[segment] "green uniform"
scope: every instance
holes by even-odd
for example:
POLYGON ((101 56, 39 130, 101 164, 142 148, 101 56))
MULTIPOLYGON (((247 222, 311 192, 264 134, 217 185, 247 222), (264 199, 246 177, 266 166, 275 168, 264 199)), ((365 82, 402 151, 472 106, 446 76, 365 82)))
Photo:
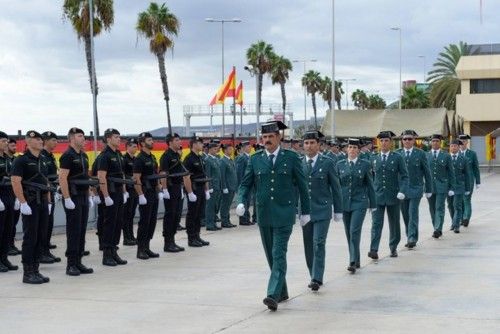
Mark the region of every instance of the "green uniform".
MULTIPOLYGON (((247 199, 247 203, 243 203, 245 206, 245 211, 244 215, 240 219, 240 224, 249 224, 256 221, 255 197, 254 190, 256 189, 252 189, 251 194, 247 199), (250 214, 250 207, 251 203, 253 207, 253 220, 250 214)), ((241 183, 243 179, 250 157, 251 156, 245 153, 241 153, 243 154, 238 155, 235 161, 236 170, 238 181, 238 188, 241 183)))
POLYGON ((401 238, 400 227, 400 201, 397 197, 398 193, 406 194, 408 183, 408 173, 405 164, 401 155, 394 152, 381 153, 372 158, 371 162, 374 174, 374 183, 376 198, 377 209, 372 215, 372 223, 370 251, 378 252, 384 221, 384 215, 386 210, 387 212, 390 234, 389 247, 391 252, 395 252, 399 243, 401 238))
POLYGON ((306 215, 310 214, 310 202, 306 178, 302 166, 302 162, 297 154, 290 150, 280 148, 273 158, 274 164, 265 150, 258 151, 251 157, 244 177, 239 189, 238 203, 246 203, 251 190, 255 185, 255 190, 257 214, 257 221, 266 255, 271 272, 267 292, 268 296, 278 301, 288 296, 285 276, 287 267, 286 258, 287 246, 295 221, 295 205, 296 201, 294 188, 296 184, 300 193, 301 214, 306 215))
POLYGON ((206 201, 205 218, 205 222, 207 229, 213 229, 216 227, 216 223, 215 218, 218 206, 220 202, 221 192, 221 182, 220 161, 216 156, 209 155, 205 158, 204 165, 206 177, 211 178, 209 182, 210 199, 206 201))
POLYGON ((427 157, 432 181, 432 196, 428 198, 430 214, 435 231, 442 232, 442 229, 444 221, 446 199, 450 190, 454 190, 455 186, 455 176, 450 155, 448 153, 441 150, 437 151, 432 150, 427 153, 427 157))
POLYGON ((342 213, 342 195, 334 161, 322 155, 318 154, 312 167, 307 156, 303 158, 303 164, 304 172, 308 178, 311 204, 311 221, 303 227, 303 239, 307 266, 312 280, 322 283, 325 264, 325 245, 332 213, 332 204, 336 213, 342 213))
POLYGON ((403 217, 408 243, 418 241, 419 231, 419 204, 424 193, 432 193, 432 185, 430 172, 425 152, 417 148, 414 147, 409 150, 401 149, 397 151, 403 158, 408 171, 409 180, 407 189, 405 194, 405 198, 401 203, 401 212, 403 217))
POLYGON ((478 160, 476 152, 469 149, 464 150, 466 151, 461 151, 460 154, 464 155, 467 160, 469 166, 468 171, 469 169, 470 188, 469 189, 470 193, 468 195, 464 195, 464 200, 463 219, 468 224, 472 214, 471 199, 474 187, 474 183, 477 185, 481 185, 479 166, 478 160))
POLYGON ((371 161, 372 157, 372 153, 370 152, 362 152, 359 154, 359 158, 367 161, 371 161))
POLYGON ((235 193, 237 189, 237 178, 235 166, 234 161, 227 157, 228 156, 224 156, 220 159, 221 179, 221 185, 222 191, 221 206, 220 210, 221 214, 221 223, 222 227, 229 227, 231 223, 230 220, 230 209, 235 193))
POLYGON ((349 248, 350 260, 350 265, 360 265, 360 250, 359 250, 362 226, 366 213, 366 208, 376 208, 376 203, 375 194, 373 185, 371 165, 368 161, 357 158, 355 162, 347 159, 341 160, 337 163, 336 167, 342 191, 342 198, 343 218, 346 236, 349 248))
POLYGON ((338 161, 339 160, 337 155, 331 151, 328 151, 323 155, 329 158, 334 161, 335 166, 338 161))
POLYGON ((448 202, 448 207, 452 221, 452 229, 459 230, 459 228, 463 218, 463 206, 465 193, 470 191, 472 181, 470 177, 469 165, 465 157, 457 153, 455 154, 451 154, 451 158, 456 181, 454 191, 454 196, 448 196, 447 200, 448 202))

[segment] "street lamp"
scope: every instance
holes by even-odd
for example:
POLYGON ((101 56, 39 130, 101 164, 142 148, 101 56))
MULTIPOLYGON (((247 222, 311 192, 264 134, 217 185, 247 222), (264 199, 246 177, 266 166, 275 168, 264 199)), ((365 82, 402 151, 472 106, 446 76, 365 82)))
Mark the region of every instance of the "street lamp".
POLYGON ((354 78, 350 79, 340 79, 337 81, 344 82, 345 82, 346 92, 346 110, 348 110, 348 105, 349 107, 348 101, 349 97, 348 90, 348 82, 351 81, 356 81, 356 79, 354 78))
MULTIPOLYGON (((305 125, 305 129, 306 131, 308 127, 307 114, 307 91, 305 86, 304 89, 304 117, 305 125)), ((315 59, 300 59, 298 60, 294 60, 291 62, 296 63, 303 63, 303 73, 305 76, 306 70, 306 63, 309 62, 317 62, 317 60, 315 59)))
POLYGON ((418 55, 418 58, 422 58, 423 60, 423 83, 427 82, 426 81, 426 56, 424 55, 418 55))
MULTIPOLYGON (((221 23, 221 51, 222 57, 221 61, 222 65, 222 79, 221 81, 223 85, 225 77, 224 64, 224 24, 227 23, 238 23, 242 22, 242 20, 238 18, 228 19, 222 19, 206 18, 205 21, 209 23, 221 23)), ((223 102, 222 109, 222 137, 224 137, 225 133, 225 117, 224 112, 225 106, 223 102)))
POLYGON ((399 33, 399 109, 403 108, 402 107, 402 59, 402 31, 400 27, 391 27, 391 30, 400 32, 399 33))

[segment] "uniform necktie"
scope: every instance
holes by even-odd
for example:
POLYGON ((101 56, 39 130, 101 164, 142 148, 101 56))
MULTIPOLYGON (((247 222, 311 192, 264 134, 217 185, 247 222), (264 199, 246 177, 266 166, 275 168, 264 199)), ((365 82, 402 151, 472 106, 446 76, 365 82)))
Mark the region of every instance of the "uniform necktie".
POLYGON ((457 161, 456 160, 457 157, 455 153, 453 156, 453 161, 457 161))
POLYGON ((435 151, 433 152, 434 156, 434 159, 437 159, 437 151, 435 151))
POLYGON ((407 152, 406 150, 406 157, 409 158, 410 157, 410 153, 412 153, 408 150, 407 152))
POLYGON ((308 169, 310 175, 312 171, 312 169, 313 159, 309 159, 308 162, 308 169))
POLYGON ((385 163, 387 158, 386 154, 383 154, 382 157, 382 163, 385 163))
POLYGON ((275 155, 274 154, 270 154, 269 156, 269 160, 271 164, 271 166, 274 166, 274 159, 275 155))
POLYGON ((354 162, 352 161, 350 161, 350 167, 353 168, 354 166, 354 162))

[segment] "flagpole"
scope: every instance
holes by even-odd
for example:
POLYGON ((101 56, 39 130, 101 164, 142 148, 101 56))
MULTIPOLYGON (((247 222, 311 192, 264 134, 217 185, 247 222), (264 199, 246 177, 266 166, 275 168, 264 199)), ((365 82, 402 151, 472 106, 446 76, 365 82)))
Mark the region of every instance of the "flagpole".
POLYGON ((236 77, 235 66, 233 66, 233 71, 235 74, 233 80, 234 84, 233 103, 232 108, 233 106, 233 148, 235 147, 236 131, 236 89, 237 91, 236 82, 236 77))
POLYGON ((240 134, 243 135, 243 106, 242 108, 243 103, 241 101, 240 108, 240 134))

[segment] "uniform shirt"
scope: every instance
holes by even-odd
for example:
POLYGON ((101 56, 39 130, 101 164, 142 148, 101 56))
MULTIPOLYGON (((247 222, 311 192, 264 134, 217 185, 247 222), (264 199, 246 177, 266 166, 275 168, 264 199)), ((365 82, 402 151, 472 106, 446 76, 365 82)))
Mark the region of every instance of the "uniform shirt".
MULTIPOLYGON (((14 161, 12 168, 11 175, 21 177, 23 181, 28 181, 44 185, 48 185, 47 174, 48 176, 48 169, 46 165, 45 159, 40 155, 37 157, 32 154, 30 150, 28 150, 21 156, 17 157, 14 161)), ((42 194, 46 194, 48 191, 41 191, 42 194)))
POLYGON ((158 170, 158 166, 156 158, 153 154, 141 151, 135 159, 133 167, 133 173, 141 174, 141 182, 144 188, 150 190, 155 190, 159 180, 149 180, 145 177, 157 174, 158 170))
POLYGON ((12 159, 5 154, 2 156, 0 156, 0 193, 11 193, 12 189, 13 188, 9 185, 11 184, 2 186, 1 184, 4 177, 8 177, 10 176, 10 172, 12 168, 12 159))
POLYGON ((194 152, 192 150, 185 159, 184 161, 184 165, 187 170, 191 173, 190 177, 192 182, 197 179, 201 179, 206 177, 202 160, 202 158, 194 152))
MULTIPOLYGON (((82 151, 78 153, 73 147, 69 146, 67 150, 63 153, 59 159, 59 164, 61 169, 69 170, 68 177, 68 181, 77 179, 88 180, 89 161, 86 153, 82 151)), ((76 185, 76 190, 84 192, 88 190, 89 186, 87 185, 76 185)))
MULTIPOLYGON (((180 154, 169 148, 168 150, 163 153, 160 159, 160 170, 166 172, 167 174, 171 174, 182 173, 186 171, 182 163, 180 154)), ((167 179, 173 184, 182 184, 184 178, 179 176, 180 177, 175 177, 167 179)))
POLYGON ((108 146, 102 151, 102 152, 98 161, 97 171, 103 171, 107 172, 107 177, 123 178, 124 174, 123 173, 123 164, 122 157, 118 150, 114 151, 108 146))
MULTIPOLYGON (((274 155, 273 160, 273 166, 275 162, 280 150, 280 146, 278 146, 276 150, 273 152, 272 153, 267 151, 266 149, 265 152, 266 152, 268 159, 271 154, 273 154, 274 155)), ((297 154, 299 153, 297 152, 296 152, 297 154)), ((300 154, 299 155, 300 157, 300 154)))
POLYGON ((124 155, 123 153, 123 171, 126 177, 132 177, 133 173, 134 163, 136 158, 135 156, 131 156, 127 151, 124 155))
POLYGON ((93 176, 97 176, 97 170, 99 162, 100 156, 101 158, 101 153, 99 153, 93 163, 91 170, 91 175, 93 176))
POLYGON ((309 163, 309 160, 313 159, 312 160, 311 166, 313 169, 319 156, 319 154, 317 154, 312 158, 311 158, 307 156, 305 156, 306 162, 307 163, 309 163))

